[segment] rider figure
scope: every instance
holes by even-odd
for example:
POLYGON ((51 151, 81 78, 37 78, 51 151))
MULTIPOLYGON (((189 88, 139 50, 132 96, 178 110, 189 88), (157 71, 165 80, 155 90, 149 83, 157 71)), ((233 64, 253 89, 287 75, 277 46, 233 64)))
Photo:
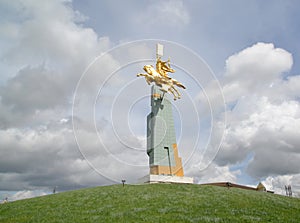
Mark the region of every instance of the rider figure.
POLYGON ((159 58, 158 56, 156 64, 156 70, 161 76, 166 78, 170 78, 167 73, 168 72, 174 73, 176 71, 170 67, 170 59, 169 57, 168 61, 162 61, 160 56, 159 58))

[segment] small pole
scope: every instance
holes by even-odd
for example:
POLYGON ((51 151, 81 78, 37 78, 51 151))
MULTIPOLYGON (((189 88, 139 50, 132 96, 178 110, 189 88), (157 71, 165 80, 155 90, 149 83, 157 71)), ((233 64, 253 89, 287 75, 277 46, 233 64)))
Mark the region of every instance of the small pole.
POLYGON ((292 196, 292 190, 291 185, 288 185, 288 195, 291 196, 292 196))
POLYGON ((158 43, 156 45, 156 55, 157 59, 163 56, 163 45, 158 43))
POLYGON ((168 158, 169 164, 170 175, 172 176, 171 162, 170 158, 169 147, 164 147, 164 149, 166 149, 168 154, 168 158))

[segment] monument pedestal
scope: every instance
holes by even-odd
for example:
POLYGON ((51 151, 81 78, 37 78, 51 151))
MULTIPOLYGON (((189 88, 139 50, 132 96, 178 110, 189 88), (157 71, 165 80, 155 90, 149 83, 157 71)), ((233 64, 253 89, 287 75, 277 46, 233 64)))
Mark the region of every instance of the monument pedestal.
POLYGON ((188 177, 171 175, 155 175, 149 174, 139 179, 139 183, 173 183, 188 184, 192 184, 194 183, 194 179, 192 177, 188 177))
POLYGON ((147 153, 149 157, 150 175, 155 175, 174 176, 183 177, 184 173, 182 164, 182 160, 178 153, 175 130, 175 126, 173 116, 172 103, 169 101, 168 96, 163 93, 158 86, 152 86, 151 93, 151 111, 147 118, 147 153))

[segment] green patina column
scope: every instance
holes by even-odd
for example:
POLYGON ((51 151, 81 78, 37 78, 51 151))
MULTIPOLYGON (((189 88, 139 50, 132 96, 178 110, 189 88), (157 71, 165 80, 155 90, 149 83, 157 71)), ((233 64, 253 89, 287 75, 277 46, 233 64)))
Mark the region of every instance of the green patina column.
POLYGON ((172 106, 171 102, 167 98, 167 94, 163 96, 163 92, 158 87, 154 85, 151 90, 151 113, 147 117, 147 153, 149 157, 150 174, 159 175, 172 175, 183 176, 183 170, 182 165, 181 158, 178 157, 178 153, 176 139, 173 115, 172 106))

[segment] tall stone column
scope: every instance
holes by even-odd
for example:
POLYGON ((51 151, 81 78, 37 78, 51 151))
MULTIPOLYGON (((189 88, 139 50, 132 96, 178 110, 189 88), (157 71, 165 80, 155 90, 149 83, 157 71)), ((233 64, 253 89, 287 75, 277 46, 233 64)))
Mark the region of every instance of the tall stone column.
POLYGON ((173 115, 172 106, 171 102, 167 98, 167 94, 163 96, 163 92, 155 85, 151 89, 151 113, 147 117, 147 153, 149 157, 150 173, 152 175, 173 175, 182 177, 184 175, 181 158, 178 156, 178 152, 176 138, 173 115))

